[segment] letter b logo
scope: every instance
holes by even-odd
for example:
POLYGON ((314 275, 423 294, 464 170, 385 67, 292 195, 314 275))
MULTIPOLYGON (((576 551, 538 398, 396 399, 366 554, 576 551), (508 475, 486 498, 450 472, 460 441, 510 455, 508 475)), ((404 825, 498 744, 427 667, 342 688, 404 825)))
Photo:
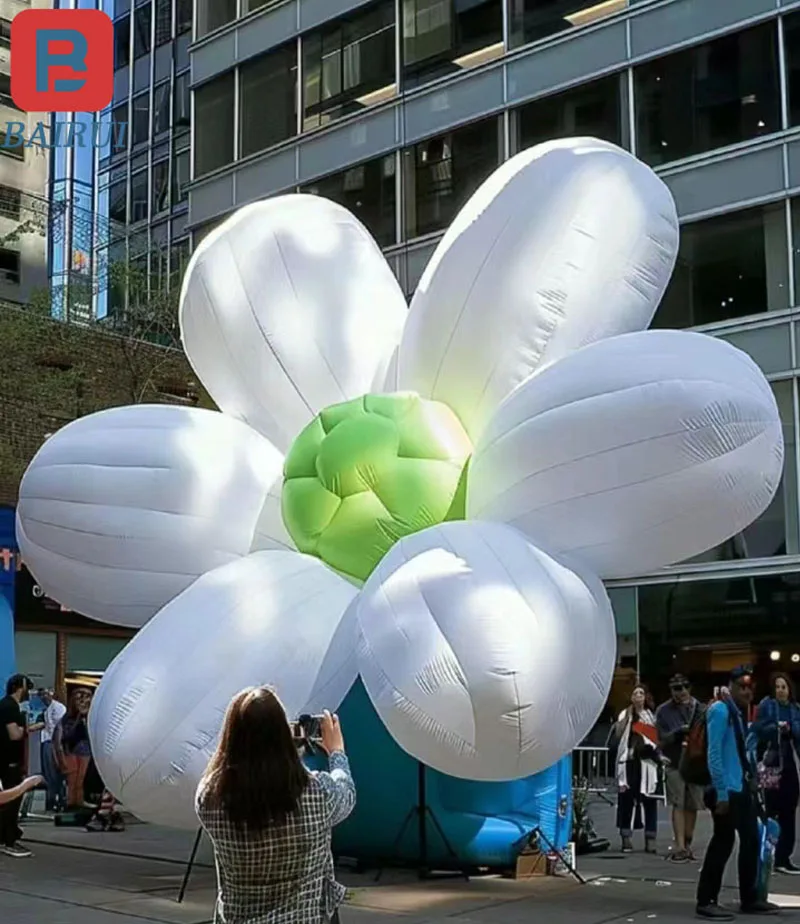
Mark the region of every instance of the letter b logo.
POLYGON ((96 10, 29 10, 20 11, 11 22, 11 92, 14 102, 20 109, 32 112, 95 112, 107 107, 113 95, 113 23, 106 13, 96 10))

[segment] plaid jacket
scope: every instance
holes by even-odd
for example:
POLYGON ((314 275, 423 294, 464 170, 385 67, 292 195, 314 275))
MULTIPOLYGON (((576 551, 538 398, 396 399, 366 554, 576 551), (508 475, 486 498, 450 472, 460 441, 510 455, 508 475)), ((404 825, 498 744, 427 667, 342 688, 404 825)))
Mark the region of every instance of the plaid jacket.
POLYGON ((215 924, 323 924, 329 920, 344 897, 346 889, 335 881, 331 842, 332 827, 346 819, 354 808, 356 796, 347 758, 343 752, 331 753, 329 772, 312 773, 310 783, 301 798, 298 812, 283 825, 255 833, 241 830, 232 825, 222 810, 207 806, 202 783, 197 793, 196 808, 199 819, 214 846, 218 883, 218 894, 214 920, 215 924))

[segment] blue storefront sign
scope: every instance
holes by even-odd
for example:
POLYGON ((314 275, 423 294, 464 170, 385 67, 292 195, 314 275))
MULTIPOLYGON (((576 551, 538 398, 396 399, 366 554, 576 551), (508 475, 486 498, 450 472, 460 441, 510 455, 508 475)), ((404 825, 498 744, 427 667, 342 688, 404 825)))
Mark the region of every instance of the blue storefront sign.
POLYGON ((15 672, 14 629, 14 601, 16 572, 19 564, 19 554, 15 533, 15 512, 13 508, 0 507, 0 686, 4 694, 6 680, 15 672))

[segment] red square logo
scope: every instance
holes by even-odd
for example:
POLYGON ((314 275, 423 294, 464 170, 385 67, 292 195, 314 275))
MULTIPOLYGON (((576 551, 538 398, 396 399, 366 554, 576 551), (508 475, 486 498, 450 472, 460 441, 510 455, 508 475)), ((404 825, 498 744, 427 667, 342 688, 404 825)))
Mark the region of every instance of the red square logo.
POLYGON ((31 112, 96 112, 108 106, 113 97, 113 22, 107 14, 98 10, 56 10, 28 9, 20 12, 13 18, 11 26, 11 94, 14 102, 20 109, 31 112))

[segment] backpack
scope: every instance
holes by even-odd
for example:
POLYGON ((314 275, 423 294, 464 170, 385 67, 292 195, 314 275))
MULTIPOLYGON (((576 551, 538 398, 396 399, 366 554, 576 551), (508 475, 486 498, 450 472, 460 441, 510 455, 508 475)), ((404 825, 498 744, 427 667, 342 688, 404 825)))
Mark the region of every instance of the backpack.
POLYGON ((708 765, 708 749, 706 715, 710 704, 704 709, 696 708, 691 721, 689 731, 686 737, 678 768, 681 777, 687 784, 707 787, 711 785, 711 777, 708 765))

